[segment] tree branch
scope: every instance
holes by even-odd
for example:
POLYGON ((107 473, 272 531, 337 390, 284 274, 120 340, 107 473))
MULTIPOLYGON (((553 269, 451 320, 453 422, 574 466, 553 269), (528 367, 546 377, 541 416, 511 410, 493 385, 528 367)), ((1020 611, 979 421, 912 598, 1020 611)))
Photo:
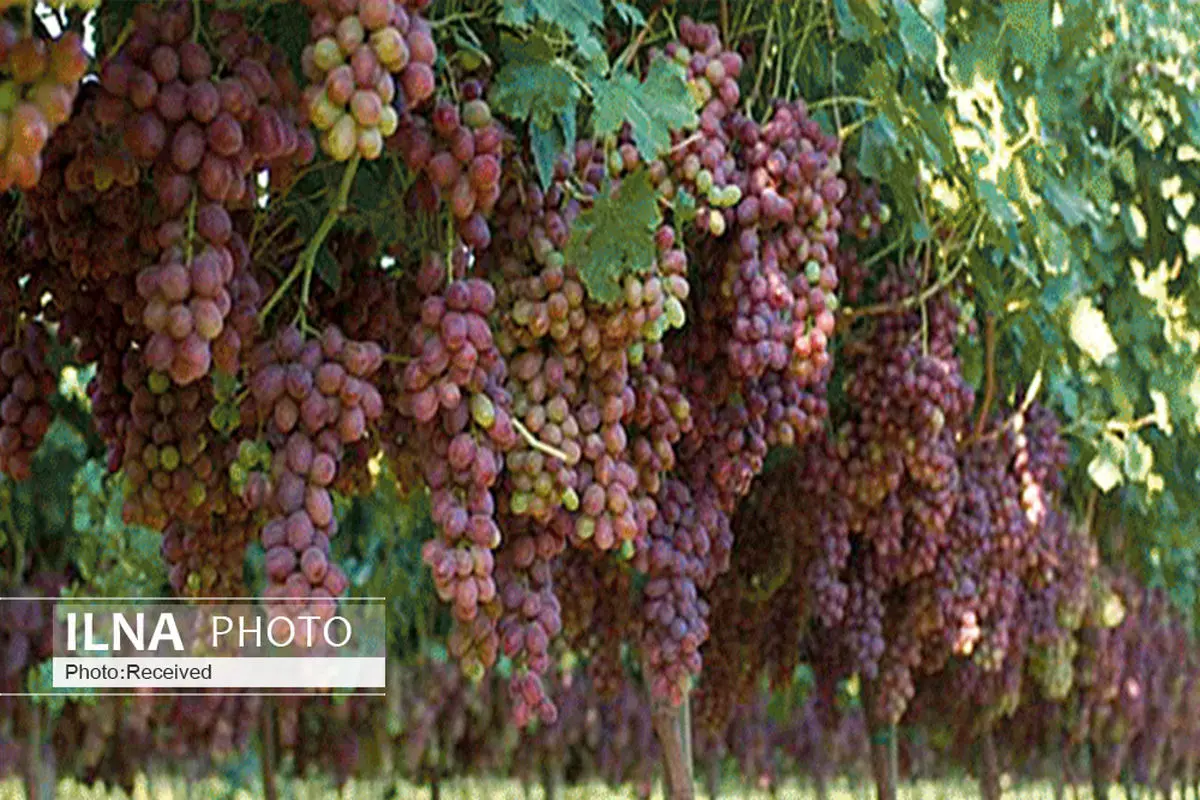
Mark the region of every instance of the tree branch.
POLYGON ((982 436, 994 397, 996 385, 995 372, 995 350, 996 324, 994 315, 988 312, 985 324, 984 338, 985 350, 985 391, 984 396, 975 425, 974 436, 977 439, 982 436))
POLYGON ((315 265, 316 255, 341 215, 346 210, 349 192, 361 159, 360 154, 356 153, 347 163, 339 185, 337 194, 324 219, 297 260, 295 265, 265 305, 259 315, 260 324, 264 323, 271 312, 296 280, 303 277, 300 313, 301 317, 307 306, 311 281, 311 275, 315 265))

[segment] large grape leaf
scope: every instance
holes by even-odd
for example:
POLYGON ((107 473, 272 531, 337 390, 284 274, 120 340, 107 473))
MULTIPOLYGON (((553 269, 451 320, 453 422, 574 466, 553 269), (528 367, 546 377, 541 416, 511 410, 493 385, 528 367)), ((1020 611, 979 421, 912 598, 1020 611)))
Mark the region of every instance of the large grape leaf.
POLYGON ((590 297, 602 303, 614 302, 620 295, 620 279, 627 274, 642 274, 651 269, 656 257, 655 232, 661 220, 657 194, 647 172, 643 167, 627 177, 615 192, 600 195, 592 207, 583 211, 575 222, 565 253, 568 262, 576 265, 590 297))
POLYGON ((531 24, 537 19, 565 30, 573 39, 579 52, 589 60, 603 57, 603 47, 594 32, 603 26, 604 12, 600 0, 505 0, 498 19, 503 24, 522 26, 531 24))
POLYGON ((556 157, 575 142, 576 110, 582 92, 569 69, 544 37, 535 35, 523 41, 507 36, 502 37, 502 50, 505 60, 494 84, 490 99, 493 108, 499 113, 516 120, 527 121, 532 153, 543 186, 548 185, 556 157))
POLYGON ((645 80, 641 81, 627 70, 615 68, 610 76, 593 76, 591 81, 594 104, 593 132, 600 137, 616 134, 626 121, 630 124, 635 144, 643 158, 651 160, 666 152, 671 144, 670 134, 674 130, 685 130, 695 127, 698 122, 695 101, 688 89, 684 70, 679 64, 659 56, 651 64, 645 80))
POLYGON ((545 37, 534 35, 522 41, 507 35, 502 37, 501 46, 504 63, 494 82, 490 102, 497 112, 518 120, 532 120, 547 129, 561 114, 569 110, 573 114, 580 97, 580 88, 575 82, 568 67, 558 56, 545 37))

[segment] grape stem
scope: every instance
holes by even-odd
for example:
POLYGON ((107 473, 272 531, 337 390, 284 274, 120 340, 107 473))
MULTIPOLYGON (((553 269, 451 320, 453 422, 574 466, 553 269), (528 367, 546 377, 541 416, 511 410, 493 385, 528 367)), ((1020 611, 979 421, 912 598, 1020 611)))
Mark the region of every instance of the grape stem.
POLYGON ((995 366, 995 356, 996 322, 993 314, 988 313, 986 318, 984 334, 985 358, 985 391, 983 399, 975 425, 974 436, 977 440, 983 435, 991 405, 994 399, 996 385, 995 366))
POLYGON ((336 195, 325 217, 299 257, 295 265, 265 305, 259 315, 260 324, 265 322, 271 312, 298 278, 303 277, 300 308, 298 312, 298 319, 302 317, 308 304, 311 285, 311 278, 318 252, 340 216, 346 210, 349 192, 362 156, 356 152, 345 167, 336 195))
POLYGON ((192 263, 194 255, 194 247, 195 227, 197 204, 197 194, 194 189, 192 195, 188 208, 185 244, 185 263, 190 267, 192 263))
POLYGON ((647 35, 653 26, 657 17, 662 11, 664 3, 660 1, 648 16, 645 24, 635 39, 625 51, 618 62, 618 66, 628 67, 631 62, 642 45, 647 35))
MULTIPOLYGON (((970 247, 965 247, 956 264, 936 282, 920 293, 906 297, 894 302, 876 304, 859 308, 845 308, 842 317, 849 322, 861 317, 880 316, 902 313, 926 302, 953 283, 965 267, 970 247)), ((985 215, 982 211, 977 217, 967 242, 973 241, 983 223, 985 215)))
POLYGON ((565 464, 570 464, 570 458, 562 451, 537 439, 532 432, 514 416, 511 421, 514 427, 530 446, 546 455, 559 459, 565 464))

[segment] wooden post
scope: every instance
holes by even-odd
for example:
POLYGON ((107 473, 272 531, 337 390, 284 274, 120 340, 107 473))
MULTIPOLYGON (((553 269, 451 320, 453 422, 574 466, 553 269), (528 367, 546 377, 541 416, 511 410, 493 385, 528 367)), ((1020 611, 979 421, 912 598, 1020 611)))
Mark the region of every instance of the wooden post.
POLYGON ((665 786, 668 800, 695 800, 695 795, 690 766, 687 762, 680 729, 680 709, 671 706, 669 702, 652 700, 652 722, 662 750, 665 786))
POLYGON ((980 786, 983 800, 1000 800, 1001 792, 1000 771, 993 733, 989 727, 982 735, 979 742, 981 754, 980 786))
POLYGON ((875 685, 870 682, 862 682, 862 695, 870 739, 870 751, 872 771, 876 786, 877 800, 896 800, 898 764, 896 741, 896 726, 887 721, 879 719, 874 700, 875 685))
POLYGON ((1108 800, 1109 796, 1108 791, 1108 785, 1102 774, 1099 756, 1096 748, 1094 744, 1090 744, 1089 747, 1092 788, 1093 792, 1092 794, 1093 800, 1108 800))
POLYGON ((708 800, 718 800, 721 780, 721 766, 719 757, 715 755, 711 755, 706 759, 705 780, 708 800))
POLYGON ((650 702, 652 723, 662 751, 664 774, 664 785, 666 800, 695 800, 695 789, 693 779, 693 768, 689 758, 690 742, 685 745, 683 733, 683 711, 687 701, 679 707, 673 706, 669 701, 655 697, 651 687, 649 661, 643 658, 643 674, 650 702))
POLYGON ((553 766, 548 763, 543 763, 542 768, 542 780, 544 792, 544 800, 558 800, 560 782, 558 778, 558 772, 553 766))
POLYGON ((26 738, 23 756, 23 780, 28 800, 46 800, 54 795, 54 787, 47 787, 45 775, 42 768, 42 733, 41 706, 31 701, 23 701, 18 707, 18 713, 24 717, 26 738))
POLYGON ((277 759, 276 746, 275 703, 269 696, 263 703, 260 736, 260 757, 264 796, 265 800, 278 800, 278 791, 275 772, 277 759))

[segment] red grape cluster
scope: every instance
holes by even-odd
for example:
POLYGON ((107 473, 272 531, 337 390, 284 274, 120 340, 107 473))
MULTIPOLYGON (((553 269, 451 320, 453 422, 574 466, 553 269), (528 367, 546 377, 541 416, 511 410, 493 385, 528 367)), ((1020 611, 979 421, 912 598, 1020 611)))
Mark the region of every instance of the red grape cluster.
POLYGON ((495 345, 487 318, 494 306, 495 294, 490 282, 477 278, 447 281, 447 269, 440 259, 428 258, 416 280, 422 298, 419 323, 411 329, 408 345, 414 359, 406 365, 396 402, 401 415, 412 423, 413 446, 417 447, 424 479, 431 492, 431 514, 440 536, 426 543, 422 556, 432 570, 439 597, 452 604, 456 627, 454 651, 471 674, 493 664, 499 645, 494 626, 499 612, 493 554, 502 541, 493 489, 504 466, 504 454, 514 447, 518 438, 508 410, 509 400, 501 387, 506 365, 495 345))
POLYGON ((396 131, 401 115, 419 106, 432 96, 436 87, 433 65, 438 55, 428 23, 418 12, 417 3, 392 0, 303 0, 311 15, 310 35, 312 43, 305 48, 302 59, 303 72, 310 83, 303 99, 311 122, 321 133, 321 149, 335 161, 346 161, 356 153, 369 161, 377 158, 383 153, 384 141, 396 131))
POLYGON ((155 725, 162 731, 164 741, 160 745, 166 755, 176 758, 194 757, 198 753, 215 761, 244 750, 260 728, 262 697, 248 694, 221 694, 209 692, 201 692, 168 698, 168 703, 156 709, 155 725))
POLYGON ((33 456, 53 420, 53 412, 48 402, 56 389, 56 379, 48 363, 48 335, 38 323, 29 323, 19 330, 15 340, 0 352, 0 471, 15 480, 24 480, 30 477, 33 456))
POLYGON ((75 281, 102 284, 119 276, 134 273, 143 257, 141 232, 150 227, 153 211, 147 208, 138 186, 140 171, 130 154, 105 142, 95 115, 96 98, 102 91, 97 83, 82 85, 74 116, 50 138, 43 154, 44 167, 38 185, 26 193, 31 223, 45 239, 52 260, 64 264, 75 281))
MULTIPOLYGON (((277 51, 247 32, 239 15, 218 11, 207 21, 217 57, 188 37, 196 21, 188 3, 176 3, 162 11, 140 5, 135 13, 136 29, 115 55, 104 64, 99 77, 103 89, 94 112, 103 126, 119 126, 125 147, 140 163, 150 167, 164 220, 154 235, 160 261, 138 274, 138 293, 145 303, 141 321, 149 333, 146 362, 184 386, 207 375, 231 306, 231 280, 244 254, 237 253, 228 209, 251 204, 254 191, 251 181, 256 170, 275 163, 311 158, 311 148, 297 127, 289 103, 296 89, 277 51)), ((226 354, 239 348, 225 343, 226 354)))
POLYGON ((76 32, 66 32, 57 40, 48 41, 33 35, 22 35, 11 21, 0 19, 0 86, 6 98, 5 109, 0 114, 0 192, 14 187, 27 190, 37 186, 42 170, 42 151, 54 131, 71 117, 76 96, 88 66, 88 57, 81 37, 76 32))
POLYGON ((462 87, 462 107, 442 99, 434 105, 429 122, 420 117, 410 115, 402 125, 400 134, 391 140, 411 171, 421 176, 412 190, 415 202, 420 202, 426 211, 433 212, 443 200, 456 222, 459 234, 468 247, 480 251, 487 249, 492 239, 488 220, 500 197, 501 189, 503 130, 493 118, 479 82, 471 81, 462 87))
POLYGON ((554 521, 544 527, 522 519, 505 520, 506 538, 497 556, 496 581, 503 609, 497 625, 502 652, 519 668, 510 685, 513 719, 519 727, 524 727, 535 717, 548 725, 557 720, 557 710, 548 697, 542 678, 551 665, 550 642, 562 629, 559 601, 555 595, 551 563, 564 550, 569 523, 565 512, 559 512, 554 521))
POLYGON ((507 387, 513 398, 513 412, 532 438, 509 457, 510 510, 518 515, 547 520, 559 506, 573 513, 573 543, 605 550, 627 545, 643 534, 655 513, 653 493, 661 477, 651 466, 674 464, 672 442, 687 423, 687 405, 676 392, 667 416, 678 415, 675 427, 661 413, 656 423, 645 395, 641 414, 637 413, 636 375, 654 373, 658 381, 673 379, 673 373, 658 368, 664 352, 656 343, 672 324, 683 324, 679 296, 686 297, 686 259, 669 225, 658 230, 658 262, 648 275, 623 277, 617 300, 605 304, 588 297, 575 265, 566 262, 565 251, 573 222, 599 193, 606 174, 603 152, 591 142, 580 141, 571 157, 561 159, 550 187, 544 191, 521 174, 506 175, 496 212, 502 221, 483 265, 499 278, 501 317, 496 341, 511 365, 507 387), (635 414, 647 428, 634 427, 635 414))
POLYGON ((721 509, 712 493, 694 491, 681 481, 669 477, 663 483, 657 499, 658 515, 651 523, 646 545, 634 558, 634 565, 649 578, 643 590, 642 617, 642 652, 648 668, 651 688, 656 697, 669 698, 676 706, 681 702, 692 678, 698 676, 701 664, 700 647, 708 637, 708 604, 698 593, 710 583, 709 562, 716 540, 729 536, 729 518, 721 509))
POLYGON ((173 385, 169 377, 146 367, 138 351, 130 350, 124 354, 121 379, 124 391, 129 398, 128 419, 117 427, 123 435, 118 451, 126 488, 124 514, 126 521, 162 530, 172 521, 204 523, 210 512, 209 501, 223 481, 222 466, 216 461, 206 431, 213 402, 211 388, 202 382, 183 387, 173 385))
POLYGON ((141 321, 151 335, 147 343, 144 358, 151 368, 167 374, 179 385, 187 385, 204 377, 211 370, 214 344, 225 329, 226 319, 232 309, 232 298, 229 290, 235 268, 235 258, 230 249, 233 232, 230 216, 220 204, 208 203, 195 210, 194 230, 199 239, 194 243, 187 241, 187 233, 182 223, 165 224, 158 230, 164 254, 159 263, 141 271, 137 278, 138 293, 146 302, 141 321))
POLYGON ((246 548, 254 537, 257 529, 251 522, 248 511, 243 508, 241 520, 223 514, 219 530, 216 523, 195 526, 174 522, 165 529, 161 546, 163 559, 168 566, 168 577, 175 595, 193 597, 241 597, 247 594, 243 573, 246 548))
POLYGON ((337 529, 330 486, 334 483, 344 447, 365 437, 368 426, 382 415, 383 400, 371 379, 383 362, 379 345, 348 340, 335 326, 326 328, 319 339, 306 340, 298 330, 289 326, 254 351, 250 387, 258 420, 267 427, 267 442, 273 453, 270 476, 272 492, 267 506, 271 517, 261 531, 269 585, 263 596, 287 601, 299 611, 310 605, 319 613, 333 613, 335 601, 349 586, 342 569, 329 561, 329 541, 337 529))
POLYGON ((606 698, 615 695, 625 682, 625 671, 621 658, 621 642, 628 620, 636 618, 630 571, 614 569, 604 555, 572 547, 554 563, 555 584, 568 589, 561 593, 561 614, 565 641, 570 651, 586 658, 588 676, 595 692, 606 698))
POLYGON ((52 655, 53 650, 51 606, 37 598, 46 594, 48 589, 53 589, 53 594, 57 594, 54 577, 49 575, 35 576, 24 590, 6 593, 11 596, 0 605, 0 686, 4 687, 6 693, 18 693, 26 691, 25 674, 28 668, 52 655))

